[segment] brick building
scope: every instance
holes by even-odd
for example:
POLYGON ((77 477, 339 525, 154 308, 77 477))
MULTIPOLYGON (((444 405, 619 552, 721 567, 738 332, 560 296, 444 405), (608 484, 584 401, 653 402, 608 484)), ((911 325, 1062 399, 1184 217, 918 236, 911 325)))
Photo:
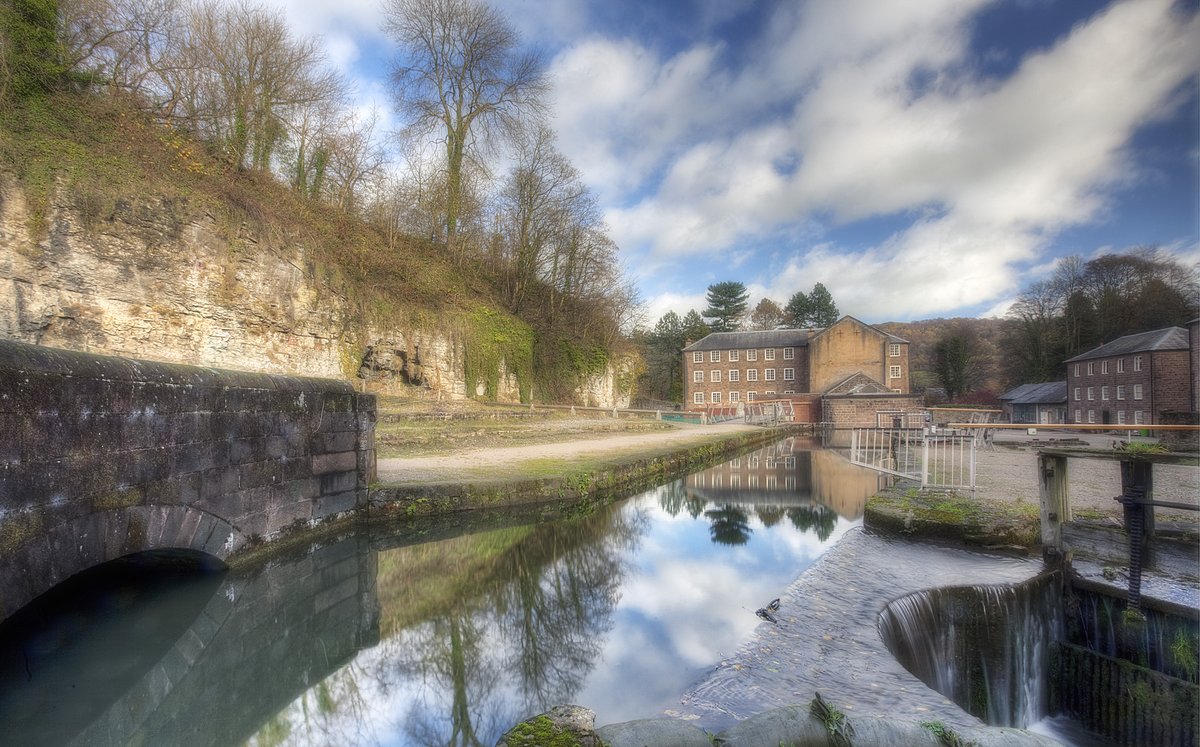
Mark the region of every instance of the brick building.
POLYGON ((1122 337, 1067 360, 1068 418, 1073 423, 1149 425, 1162 422, 1163 412, 1191 412, 1194 405, 1192 357, 1189 331, 1181 327, 1171 327, 1122 337))
POLYGON ((826 396, 856 397, 855 418, 866 419, 860 408, 904 412, 919 408, 918 398, 910 394, 908 341, 847 316, 825 329, 782 329, 766 331, 713 333, 683 349, 685 406, 696 409, 737 406, 759 400, 789 399, 795 404, 797 422, 828 421, 826 396), (865 397, 878 401, 867 405, 865 397))

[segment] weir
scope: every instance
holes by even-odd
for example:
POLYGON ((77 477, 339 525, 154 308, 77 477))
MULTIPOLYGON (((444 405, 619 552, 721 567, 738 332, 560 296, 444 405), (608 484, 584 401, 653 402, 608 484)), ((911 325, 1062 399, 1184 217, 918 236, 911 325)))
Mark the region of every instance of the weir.
POLYGON ((880 616, 880 634, 887 647, 906 668, 933 689, 953 699, 960 707, 989 724, 1025 728, 1049 715, 1049 652, 1062 629, 1061 594, 1061 575, 1056 571, 1013 586, 942 587, 915 593, 889 603, 880 616))

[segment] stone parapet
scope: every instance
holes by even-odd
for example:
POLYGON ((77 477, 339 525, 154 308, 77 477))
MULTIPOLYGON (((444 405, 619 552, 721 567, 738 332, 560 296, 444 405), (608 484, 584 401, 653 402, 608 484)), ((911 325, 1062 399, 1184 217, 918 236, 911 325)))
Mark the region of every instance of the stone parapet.
POLYGON ((90 566, 131 553, 158 548, 192 549, 226 560, 238 552, 365 506, 368 485, 374 474, 375 396, 357 394, 348 382, 240 372, 79 353, 0 340, 0 579, 0 620, 57 583, 90 566))

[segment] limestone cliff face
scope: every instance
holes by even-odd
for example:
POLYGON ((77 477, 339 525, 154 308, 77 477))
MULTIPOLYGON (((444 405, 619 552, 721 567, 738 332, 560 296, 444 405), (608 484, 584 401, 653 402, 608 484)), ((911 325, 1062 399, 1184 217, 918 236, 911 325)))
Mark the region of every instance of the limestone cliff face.
MULTIPOLYGON (((462 343, 453 332, 392 327, 385 322, 366 323, 334 279, 321 277, 318 268, 306 258, 304 248, 280 236, 264 237, 230 229, 202 211, 161 198, 119 203, 110 216, 86 216, 60 193, 49 205, 46 236, 31 237, 29 205, 12 179, 0 171, 0 337, 67 349, 252 371, 346 379, 387 391, 404 391, 449 398, 480 394, 467 391, 462 343)), ((501 371, 498 399, 518 401, 516 378, 501 371)), ((601 406, 627 406, 629 397, 601 384, 607 394, 601 406)))

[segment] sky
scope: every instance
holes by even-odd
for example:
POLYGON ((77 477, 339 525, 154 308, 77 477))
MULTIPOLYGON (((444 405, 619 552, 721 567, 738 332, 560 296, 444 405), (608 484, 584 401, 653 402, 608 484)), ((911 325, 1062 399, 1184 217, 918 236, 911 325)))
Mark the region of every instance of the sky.
MULTIPOLYGON (((1001 316, 1021 289, 1053 272, 1056 260, 1155 245, 1191 267, 1200 260, 1200 30, 1196 0, 1064 0, 493 0, 527 45, 543 52, 552 84, 550 117, 559 145, 597 198, 628 274, 641 292, 648 327, 667 311, 704 310, 707 286, 730 279, 747 285, 751 306, 764 296, 784 305, 793 293, 824 283, 841 311, 871 323, 947 317, 1001 316)), ((385 79, 398 51, 384 32, 383 0, 265 0, 282 8, 297 36, 320 35, 331 60, 354 84, 360 106, 379 105, 385 127, 396 122, 385 79)))

